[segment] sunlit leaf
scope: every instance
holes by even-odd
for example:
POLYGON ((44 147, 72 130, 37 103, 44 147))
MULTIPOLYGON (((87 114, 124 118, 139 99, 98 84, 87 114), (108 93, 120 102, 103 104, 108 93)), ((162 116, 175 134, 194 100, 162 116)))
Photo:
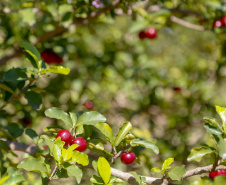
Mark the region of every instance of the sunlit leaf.
POLYGON ((130 130, 132 129, 132 126, 130 122, 124 122, 126 123, 122 123, 124 124, 120 127, 118 132, 115 138, 114 145, 117 146, 120 144, 120 143, 124 138, 129 131, 130 130))
POLYGON ((108 184, 109 180, 110 182, 111 172, 111 168, 107 160, 103 157, 99 157, 98 162, 98 171, 105 184, 108 184))
POLYGON ((185 166, 186 165, 181 165, 183 166, 177 166, 171 169, 168 174, 171 179, 173 180, 177 180, 177 181, 181 180, 182 176, 186 173, 185 166))
POLYGON ((187 159, 190 163, 190 161, 195 161, 199 162, 205 157, 212 154, 213 153, 217 151, 213 149, 213 148, 205 146, 202 147, 194 148, 192 149, 190 154, 187 159))
POLYGON ((69 68, 65 68, 61 66, 51 66, 45 69, 42 69, 41 72, 41 74, 44 74, 49 72, 54 73, 62 74, 67 75, 70 73, 70 69, 69 68))
POLYGON ((139 146, 139 145, 151 150, 155 153, 158 154, 159 152, 159 150, 157 146, 151 142, 149 141, 142 140, 136 139, 134 139, 130 141, 130 144, 133 146, 139 146))

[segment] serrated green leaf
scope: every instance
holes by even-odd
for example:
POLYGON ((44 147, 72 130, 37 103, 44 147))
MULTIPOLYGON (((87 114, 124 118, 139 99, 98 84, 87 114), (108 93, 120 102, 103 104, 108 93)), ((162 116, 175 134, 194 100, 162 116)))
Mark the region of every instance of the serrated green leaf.
POLYGON ((105 184, 108 184, 109 180, 110 182, 111 172, 111 168, 107 160, 103 157, 99 157, 98 162, 98 171, 105 184))
POLYGON ((120 144, 120 143, 124 138, 129 131, 130 130, 132 129, 132 126, 130 122, 124 122, 126 123, 122 123, 124 124, 120 127, 118 132, 115 138, 114 145, 117 146, 120 144))
POLYGON ((171 168, 170 164, 171 165, 174 161, 174 158, 169 158, 165 160, 162 166, 162 170, 166 170, 171 168))
POLYGON ((45 164, 42 162, 35 158, 28 158, 22 161, 18 164, 17 168, 27 170, 25 171, 30 171, 42 173, 43 174, 48 172, 48 170, 45 164))
POLYGON ((61 109, 59 108, 53 107, 45 111, 45 115, 48 117, 57 119, 63 121, 63 122, 71 127, 73 126, 72 120, 71 119, 68 114, 61 109))
POLYGON ((199 162, 205 157, 212 154, 212 153, 216 152, 216 150, 210 147, 203 146, 203 147, 194 148, 192 149, 190 154, 187 159, 190 163, 190 161, 195 161, 199 162))
POLYGON ((22 47, 24 51, 27 59, 30 61, 33 66, 34 67, 40 69, 41 69, 42 65, 42 60, 40 55, 38 51, 35 46, 34 46, 31 44, 27 42, 21 44, 21 49, 22 47))
POLYGON ((32 91, 28 91, 23 94, 25 94, 25 98, 28 100, 28 104, 32 106, 33 109, 40 109, 42 102, 42 98, 40 94, 32 91))
POLYGON ((74 162, 75 162, 84 166, 87 166, 89 164, 89 160, 87 155, 85 153, 81 153, 81 152, 75 150, 75 151, 72 152, 72 157, 71 161, 74 162))
POLYGON ((70 68, 65 68, 62 66, 51 66, 45 69, 43 69, 41 70, 41 74, 44 74, 49 72, 54 73, 62 74, 67 75, 70 73, 70 68))
POLYGON ((73 126, 74 128, 77 122, 77 117, 75 113, 69 112, 69 114, 73 124, 73 126))
POLYGON ((71 165, 66 168, 68 176, 71 176, 76 178, 78 184, 80 184, 83 174, 82 170, 77 166, 75 165, 71 165))
POLYGON ((154 153, 158 154, 159 153, 159 149, 156 145, 149 141, 141 140, 138 139, 134 139, 130 141, 130 144, 133 146, 139 146, 139 145, 144 147, 148 149, 153 151, 154 153))
POLYGON ((216 110, 220 117, 221 117, 223 124, 224 132, 226 129, 226 108, 218 106, 216 106, 216 110))
POLYGON ((102 115, 99 113, 95 111, 90 111, 92 112, 87 112, 82 114, 78 119, 76 127, 78 127, 80 125, 94 125, 100 122, 105 122, 106 120, 106 118, 102 115))
POLYGON ((181 165, 183 166, 177 166, 171 169, 168 174, 171 179, 173 180, 177 180, 177 181, 181 180, 182 176, 186 173, 185 166, 186 165, 181 165))
POLYGON ((226 141, 221 137, 218 138, 220 139, 218 143, 218 148, 220 157, 224 160, 226 159, 226 141))
POLYGON ((105 136, 106 136, 112 145, 114 144, 114 138, 113 133, 111 127, 106 123, 102 123, 100 122, 96 124, 95 127, 105 136))

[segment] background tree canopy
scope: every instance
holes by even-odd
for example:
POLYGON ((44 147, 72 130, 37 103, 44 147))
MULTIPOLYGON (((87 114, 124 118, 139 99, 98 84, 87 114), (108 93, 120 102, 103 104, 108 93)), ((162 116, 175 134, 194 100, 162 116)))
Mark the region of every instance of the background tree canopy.
MULTIPOLYGON (((0 76, 4 77, 5 72, 13 68, 32 68, 31 64, 26 60, 21 48, 21 43, 29 42, 36 46, 40 53, 51 50, 63 59, 62 66, 70 68, 69 75, 48 74, 41 77, 36 83, 35 92, 41 94, 43 104, 37 109, 26 99, 26 95, 7 105, 0 113, 0 129, 12 124, 17 124, 18 128, 32 128, 39 134, 43 134, 43 128, 51 124, 65 128, 60 121, 45 118, 44 111, 51 107, 58 107, 67 112, 81 113, 89 110, 84 104, 90 100, 93 104, 92 110, 98 111, 106 117, 114 132, 118 130, 119 125, 129 120, 135 128, 130 132, 139 138, 154 142, 160 148, 160 154, 156 155, 139 147, 133 149, 140 161, 129 169, 148 176, 154 166, 160 167, 164 160, 171 157, 180 165, 187 165, 188 169, 202 164, 194 162, 188 163, 187 158, 192 148, 202 143, 211 145, 210 136, 205 134, 203 116, 216 116, 215 105, 226 106, 225 82, 226 72, 226 26, 213 26, 215 21, 220 19, 226 15, 226 6, 224 0, 202 0, 198 1, 190 0, 155 0, 151 1, 131 0, 57 0, 35 1, 19 0, 15 1, 1 0, 0 5, 0 76), (158 31, 155 39, 139 39, 139 33, 149 28, 154 28, 158 31)), ((5 88, 6 82, 0 84, 0 106, 6 102, 10 93, 5 88)), ((31 173, 27 175, 30 180, 31 184, 35 184, 36 175, 31 173)), ((212 164, 214 160, 210 157, 202 161, 203 165, 212 164)), ((18 140, 22 142, 33 143, 27 136, 23 136, 18 140)), ((194 177, 183 182, 183 184, 189 184, 200 177, 194 177)), ((125 171, 126 167, 118 163, 114 166, 125 171)), ((81 184, 90 184, 89 179, 83 178, 81 184)), ((16 70, 8 76, 15 77, 16 70)), ((57 62, 53 63, 49 66, 58 66, 57 62)), ((11 88, 16 92, 20 90, 11 88)))

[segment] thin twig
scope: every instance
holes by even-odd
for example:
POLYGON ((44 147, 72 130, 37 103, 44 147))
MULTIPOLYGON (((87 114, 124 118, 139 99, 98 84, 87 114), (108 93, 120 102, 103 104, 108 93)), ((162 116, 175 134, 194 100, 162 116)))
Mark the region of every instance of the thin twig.
POLYGON ((47 182, 46 185, 50 184, 49 183, 52 179, 55 174, 56 171, 58 167, 56 165, 52 172, 50 177, 47 182))
POLYGON ((115 148, 114 146, 113 148, 113 154, 111 162, 112 164, 123 152, 131 147, 132 146, 128 145, 127 146, 122 149, 122 150, 117 153, 116 149, 115 148))

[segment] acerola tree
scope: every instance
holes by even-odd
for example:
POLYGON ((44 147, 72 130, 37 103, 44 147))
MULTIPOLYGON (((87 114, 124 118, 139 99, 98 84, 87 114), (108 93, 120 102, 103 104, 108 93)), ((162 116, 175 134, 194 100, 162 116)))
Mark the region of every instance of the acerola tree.
POLYGON ((203 2, 183 1, 138 1, 114 0, 104 1, 98 0, 70 1, 66 0, 56 1, 13 1, 1 0, 0 5, 0 120, 0 184, 43 184, 66 183, 74 177, 77 184, 109 185, 118 184, 163 184, 220 185, 225 184, 225 164, 226 106, 224 79, 225 81, 225 29, 225 2, 208 0, 203 2), (217 121, 214 107, 217 103, 216 110, 223 122, 217 121), (204 118, 206 135, 201 120, 204 115, 213 116, 204 118))

